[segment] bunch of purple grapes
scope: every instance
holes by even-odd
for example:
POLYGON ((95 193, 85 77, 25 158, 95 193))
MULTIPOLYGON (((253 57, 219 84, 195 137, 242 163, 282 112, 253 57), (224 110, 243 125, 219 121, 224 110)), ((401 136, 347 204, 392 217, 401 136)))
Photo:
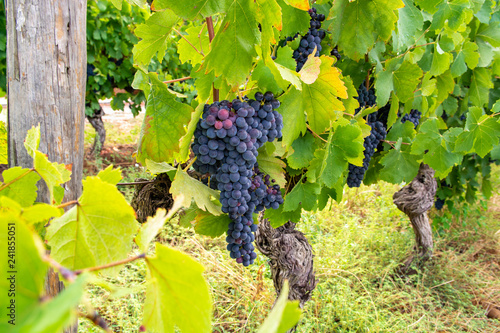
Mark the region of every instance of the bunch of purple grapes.
POLYGON ((322 39, 326 36, 326 32, 321 29, 321 22, 325 20, 325 15, 321 14, 317 14, 315 8, 309 9, 309 14, 311 17, 310 23, 310 27, 308 31, 301 39, 299 48, 293 52, 293 57, 296 61, 297 64, 296 71, 300 71, 307 60, 307 57, 312 54, 316 48, 315 56, 319 56, 320 52, 322 49, 321 43, 322 39))
POLYGON ((209 187, 220 190, 220 200, 223 212, 228 214, 232 221, 228 227, 226 240, 228 244, 227 248, 232 258, 246 266, 251 265, 256 257, 253 244, 255 237, 253 233, 257 230, 257 225, 253 223, 253 213, 268 207, 277 208, 283 201, 278 185, 270 186, 269 177, 262 174, 257 165, 258 148, 267 142, 271 142, 282 135, 281 131, 283 127, 282 116, 275 110, 281 105, 271 92, 255 93, 255 100, 240 101, 238 98, 230 102, 226 100, 209 105, 205 105, 202 119, 198 123, 194 135, 195 139, 191 147, 197 159, 193 164, 194 169, 202 174, 208 174, 210 178, 209 187))
POLYGON ((369 123, 371 130, 371 134, 364 139, 364 153, 363 166, 361 167, 349 164, 349 171, 347 181, 347 185, 352 188, 353 187, 359 187, 364 179, 364 176, 367 170, 372 157, 380 141, 384 140, 387 134, 385 126, 381 122, 378 121, 371 123, 369 123))
MULTIPOLYGON (((376 120, 377 118, 377 112, 368 115, 368 123, 371 128, 371 132, 369 136, 364 139, 364 153, 363 166, 359 167, 349 163, 349 171, 347 179, 347 185, 350 187, 359 187, 364 179, 364 176, 367 170, 372 157, 380 142, 385 139, 387 134, 386 127, 382 122, 376 120)), ((376 97, 372 89, 368 90, 362 83, 358 90, 358 97, 357 97, 360 107, 354 113, 358 113, 362 107, 370 107, 375 105, 376 97)))
POLYGON ((409 121, 414 124, 414 128, 417 128, 418 124, 419 126, 419 121, 421 117, 422 113, 419 111, 415 109, 412 109, 409 114, 405 114, 401 119, 401 122, 404 123, 407 121, 409 121))

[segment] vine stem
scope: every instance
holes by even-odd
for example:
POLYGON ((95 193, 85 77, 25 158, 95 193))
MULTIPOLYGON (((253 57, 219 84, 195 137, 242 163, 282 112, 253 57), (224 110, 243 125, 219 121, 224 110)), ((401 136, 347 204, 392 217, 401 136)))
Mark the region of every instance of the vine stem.
POLYGON ((192 47, 193 47, 195 51, 204 57, 205 56, 203 52, 197 49, 184 35, 176 29, 174 28, 171 29, 176 33, 183 39, 192 47))
POLYGON ((132 186, 136 185, 145 184, 153 183, 155 181, 153 180, 149 180, 147 181, 130 182, 128 183, 117 183, 117 186, 132 186))
POLYGON ((163 83, 168 84, 176 82, 184 81, 193 78, 189 76, 188 77, 184 77, 182 78, 176 79, 165 81, 163 81, 163 83))
MULTIPOLYGON (((370 77, 372 68, 371 66, 367 73, 365 80, 365 84, 367 91, 369 90, 370 86, 370 77)), ((368 54, 365 54, 365 62, 369 63, 369 58, 368 54)))
POLYGON ((197 157, 195 156, 191 162, 185 167, 183 171, 186 172, 187 172, 188 169, 192 166, 195 161, 196 161, 197 157))
POLYGON ((36 169, 32 168, 30 169, 12 180, 11 181, 0 186, 0 191, 1 191, 8 187, 17 181, 21 179, 27 175, 35 170, 36 169))
POLYGON ((317 137, 318 138, 326 143, 327 143, 329 142, 314 132, 309 125, 310 124, 306 124, 307 129, 313 134, 313 136, 317 137))
POLYGON ((118 261, 104 265, 92 267, 87 268, 74 271, 75 274, 78 275, 82 274, 84 272, 88 272, 100 270, 105 269, 124 264, 140 259, 142 259, 146 257, 146 253, 140 253, 142 254, 136 256, 118 261))
POLYGON ((55 207, 59 209, 62 208, 69 207, 67 206, 78 204, 78 200, 71 200, 73 201, 69 201, 65 203, 61 204, 55 207))
MULTIPOLYGON (((209 35, 209 40, 210 44, 211 44, 214 38, 214 32, 213 21, 211 16, 210 16, 206 18, 207 27, 209 35)), ((213 100, 214 102, 219 101, 219 90, 215 88, 214 83, 212 84, 213 90, 213 100)))
MULTIPOLYGON (((392 145, 398 143, 395 141, 382 140, 382 142, 384 142, 389 144, 394 148, 396 148, 392 145)), ((411 145, 410 143, 402 142, 400 143, 406 145, 411 145)))

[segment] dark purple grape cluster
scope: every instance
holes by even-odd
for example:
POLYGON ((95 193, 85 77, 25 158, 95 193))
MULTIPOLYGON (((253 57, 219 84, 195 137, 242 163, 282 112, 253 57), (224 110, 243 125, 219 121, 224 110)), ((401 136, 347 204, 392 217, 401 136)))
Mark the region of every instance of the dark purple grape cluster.
POLYGON ((273 202, 283 203, 280 192, 279 199, 274 190, 279 192, 279 188, 271 187, 266 184, 270 177, 262 175, 256 166, 258 153, 257 149, 267 142, 271 142, 282 135, 281 131, 283 127, 282 116, 275 110, 280 106, 280 102, 276 100, 271 92, 255 93, 255 100, 240 101, 238 98, 230 102, 226 100, 209 105, 205 105, 202 118, 198 123, 194 135, 194 141, 191 147, 197 159, 193 164, 194 169, 200 173, 210 177, 209 186, 220 191, 220 200, 223 212, 228 214, 232 221, 229 225, 226 239, 228 249, 232 258, 246 266, 252 264, 256 256, 253 244, 255 237, 253 233, 257 230, 257 225, 253 223, 253 213, 257 211, 262 207, 274 207, 268 197, 268 191, 275 195, 273 202), (261 196, 261 190, 265 191, 267 195, 261 196))
POLYGON ((319 56, 320 52, 322 49, 321 42, 326 35, 325 31, 321 29, 321 22, 325 20, 325 15, 321 14, 317 14, 315 8, 309 9, 309 14, 311 17, 310 23, 310 27, 308 31, 301 39, 300 44, 298 49, 294 51, 293 56, 297 63, 296 70, 297 72, 300 71, 307 60, 307 57, 314 52, 314 48, 316 51, 315 56, 319 56))
POLYGON ((347 184, 350 188, 355 187, 359 187, 361 184, 372 157, 380 141, 384 140, 387 134, 385 126, 379 121, 376 121, 369 124, 371 128, 371 134, 364 139, 364 153, 363 166, 361 167, 349 164, 349 171, 347 179, 347 184))
POLYGON ((412 109, 409 114, 405 114, 401 119, 401 122, 404 123, 407 121, 409 121, 414 124, 414 128, 417 128, 418 124, 419 126, 419 121, 421 117, 422 113, 419 111, 415 109, 412 109))
POLYGON ((283 200, 280 189, 280 186, 276 184, 274 179, 270 179, 270 175, 264 175, 260 170, 257 163, 254 168, 254 172, 252 180, 251 190, 252 192, 252 199, 259 203, 256 205, 255 212, 262 211, 265 207, 266 209, 270 208, 277 209, 283 202, 283 200))
POLYGON ((443 207, 445 203, 445 200, 442 199, 438 197, 435 202, 435 207, 437 210, 441 210, 443 207))
POLYGON ((341 56, 338 50, 337 46, 335 46, 332 50, 330 54, 336 57, 339 62, 341 60, 341 56))

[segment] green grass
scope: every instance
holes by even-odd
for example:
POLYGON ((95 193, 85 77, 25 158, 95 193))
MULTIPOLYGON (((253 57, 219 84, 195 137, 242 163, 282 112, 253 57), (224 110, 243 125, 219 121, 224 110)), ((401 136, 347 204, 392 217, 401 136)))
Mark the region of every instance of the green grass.
MULTIPOLYGON (((310 301, 306 305, 297 332, 498 332, 500 322, 486 318, 484 309, 477 303, 485 300, 498 305, 500 298, 500 257, 499 234, 500 224, 497 212, 483 213, 482 228, 474 228, 475 223, 455 227, 435 240, 435 255, 422 272, 408 279, 400 279, 394 273, 397 266, 410 254, 414 241, 414 235, 407 219, 392 203, 392 194, 400 187, 387 184, 347 190, 341 204, 333 203, 322 212, 303 214, 299 229, 305 233, 314 250, 316 275, 318 284, 310 301)), ((206 267, 205 276, 210 286, 214 303, 213 332, 254 332, 271 309, 275 296, 266 259, 261 254, 252 267, 244 268, 230 260, 226 252, 223 238, 212 239, 194 234, 192 230, 180 227, 174 221, 163 229, 157 240, 190 254, 206 267)), ((116 332, 136 332, 140 322, 144 292, 145 265, 141 262, 135 262, 127 265, 116 279, 108 280, 121 288, 132 288, 133 292, 113 300, 109 291, 94 285, 89 288, 91 302, 116 332)), ((80 323, 80 332, 99 332, 83 319, 80 323)), ((480 216, 471 216, 472 222, 480 216)))
MULTIPOLYGON (((411 252, 414 242, 414 234, 407 218, 392 204, 392 196, 399 186, 382 183, 377 185, 346 190, 343 201, 339 203, 332 202, 323 212, 303 213, 298 227, 306 236, 313 247, 317 286, 310 301, 306 303, 297 332, 339 333, 344 332, 482 332, 489 333, 500 332, 500 321, 486 318, 482 303, 489 302, 500 308, 500 198, 498 194, 490 200, 489 210, 485 211, 480 207, 463 206, 461 210, 469 212, 459 218, 448 218, 446 212, 431 211, 431 217, 438 221, 446 220, 452 227, 434 232, 435 241, 434 256, 420 273, 406 279, 397 278, 395 271, 411 252)), ((222 237, 214 239, 197 235, 190 229, 184 229, 174 220, 166 225, 156 240, 189 254, 205 266, 205 277, 210 287, 213 300, 213 332, 255 332, 269 312, 276 297, 266 258, 259 254, 255 264, 245 268, 230 259, 225 249, 225 241, 222 237)), ((118 277, 105 279, 88 287, 88 303, 80 308, 86 312, 86 306, 95 308, 106 320, 114 332, 137 332, 141 322, 144 297, 146 268, 142 260, 125 265, 118 277)), ((144 170, 135 166, 123 168, 124 182, 132 181, 138 177, 149 177, 144 170)), ((83 318, 79 323, 79 332, 102 332, 83 318)), ((498 189, 500 184, 500 167, 494 169, 493 188, 498 189)), ((117 140, 109 139, 115 144, 129 143, 121 140, 117 129, 117 140)), ((133 188, 121 189, 130 200, 133 188)), ((110 161, 101 161, 102 166, 110 161)))

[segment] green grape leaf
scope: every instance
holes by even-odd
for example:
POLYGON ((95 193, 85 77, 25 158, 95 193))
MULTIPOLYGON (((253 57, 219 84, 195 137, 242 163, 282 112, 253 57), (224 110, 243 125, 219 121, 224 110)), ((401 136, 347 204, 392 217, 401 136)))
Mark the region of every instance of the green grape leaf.
POLYGON ((456 137, 461 129, 459 128, 455 128, 446 132, 442 135, 439 131, 439 122, 437 118, 430 118, 420 125, 420 130, 416 137, 412 147, 411 153, 415 155, 420 155, 425 154, 423 161, 435 170, 438 177, 443 178, 449 173, 454 165, 458 165, 462 160, 462 155, 458 153, 453 152, 456 137))
POLYGON ((122 8, 122 4, 123 0, 111 0, 111 3, 119 10, 123 9, 122 8))
POLYGON ((496 147, 495 145, 491 151, 491 158, 495 160, 496 160, 500 159, 500 145, 496 145, 496 147))
POLYGON ((409 100, 414 97, 414 91, 419 83, 423 73, 419 66, 416 64, 412 64, 408 61, 404 61, 400 67, 393 73, 394 89, 398 97, 401 102, 405 103, 409 100))
POLYGON ((204 107, 205 103, 200 103, 192 113, 191 118, 187 127, 187 131, 185 135, 181 139, 179 144, 180 150, 178 154, 176 154, 175 158, 178 163, 183 163, 189 159, 191 143, 194 133, 194 132, 203 112, 204 107))
POLYGON ((343 103, 345 107, 345 112, 350 114, 353 115, 355 114, 355 110, 359 107, 359 102, 354 97, 358 96, 356 88, 353 83, 352 78, 349 76, 342 78, 347 89, 348 97, 348 98, 343 100, 343 103))
POLYGON ((384 167, 380 173, 380 179, 395 184, 399 184, 404 181, 404 182, 409 183, 418 173, 420 163, 416 162, 415 156, 410 154, 410 148, 405 148, 405 145, 401 145, 395 149, 392 149, 382 158, 380 162, 384 167))
POLYGON ((4 184, 0 184, 0 197, 5 196, 19 203, 21 206, 26 207, 32 206, 37 197, 37 183, 41 177, 30 169, 24 169, 20 167, 14 167, 4 171, 2 174, 4 180, 4 184))
POLYGON ((288 166, 295 169, 301 169, 307 167, 312 159, 314 158, 314 152, 317 148, 316 143, 314 137, 310 133, 306 133, 306 135, 298 138, 292 143, 293 153, 287 157, 288 166))
POLYGON ((54 298, 46 302, 42 302, 39 306, 31 310, 28 317, 22 323, 15 332, 46 333, 59 332, 73 323, 77 315, 75 310, 81 299, 85 290, 85 284, 88 277, 86 274, 82 274, 78 278, 59 294, 54 298))
POLYGON ((283 212, 283 205, 280 205, 278 209, 266 209, 264 213, 264 218, 269 220, 270 224, 273 228, 277 228, 281 226, 290 221, 298 222, 301 217, 301 209, 297 207, 297 210, 290 212, 283 212))
POLYGON ((472 74, 470 87, 469 92, 469 98, 472 103, 476 106, 481 107, 488 103, 489 99, 489 92, 494 86, 492 80, 491 73, 488 69, 484 68, 475 68, 472 74))
POLYGON ((420 10, 414 6, 413 2, 408 0, 402 0, 404 4, 403 8, 398 9, 399 17, 397 21, 397 32, 393 39, 396 51, 399 52, 405 51, 408 47, 412 46, 415 41, 414 37, 417 31, 422 30, 423 24, 423 18, 422 14, 420 10))
POLYGON ((179 60, 183 63, 189 62, 193 65, 202 63, 204 56, 198 52, 194 49, 192 45, 194 45, 197 49, 197 50, 206 54, 210 51, 210 43, 208 33, 208 29, 203 25, 189 27, 185 32, 188 33, 184 37, 180 39, 177 45, 177 51, 179 55, 179 60))
POLYGON ((212 197, 218 199, 219 195, 217 191, 211 189, 199 181, 191 177, 179 167, 175 176, 175 178, 171 185, 170 192, 175 199, 183 194, 183 198, 181 201, 183 207, 190 207, 193 199, 197 206, 201 209, 209 212, 214 215, 221 215, 222 213, 220 207, 215 204, 211 199, 212 197))
POLYGON ((187 20, 193 20, 211 16, 218 13, 222 13, 226 10, 228 6, 233 0, 185 0, 181 1, 173 0, 154 0, 154 6, 156 10, 171 9, 179 16, 187 20))
POLYGON ((500 22, 496 21, 497 22, 491 22, 489 25, 483 24, 480 25, 476 34, 476 38, 478 38, 490 44, 494 47, 500 47, 500 22))
POLYGON ((54 202, 54 187, 58 186, 70 180, 71 176, 71 172, 65 168, 65 166, 56 162, 49 162, 47 155, 44 154, 37 150, 34 157, 34 168, 39 175, 40 175, 47 185, 50 195, 50 203, 54 202))
POLYGON ((432 64, 429 73, 432 75, 437 76, 442 74, 450 68, 451 61, 453 60, 453 57, 451 53, 441 51, 441 54, 438 50, 439 45, 435 44, 432 60, 432 64))
POLYGON ((291 192, 286 195, 283 206, 283 211, 286 212, 294 211, 298 208, 302 208, 308 211, 314 210, 317 206, 317 198, 320 193, 322 187, 317 183, 306 183, 298 182, 294 187, 291 192))
POLYGON ((357 165, 362 165, 363 161, 363 139, 361 129, 357 126, 347 123, 341 122, 336 126, 335 130, 330 132, 325 149, 317 149, 315 153, 315 158, 312 160, 307 172, 308 181, 313 182, 318 182, 330 188, 334 187, 350 163, 357 165))
POLYGON ((292 70, 284 66, 277 62, 272 61, 271 57, 269 55, 266 63, 269 69, 273 75, 275 80, 282 90, 286 90, 290 83, 297 89, 300 90, 302 89, 302 82, 299 77, 299 74, 292 70))
POLYGON ((257 64, 252 72, 251 80, 258 82, 258 87, 264 91, 270 91, 274 93, 277 93, 285 89, 289 84, 289 82, 284 80, 279 73, 278 69, 274 65, 274 73, 277 75, 274 75, 269 66, 267 66, 263 59, 257 62, 257 64))
POLYGON ((113 165, 109 165, 106 169, 100 171, 97 175, 100 179, 104 181, 113 185, 116 185, 122 178, 121 169, 119 168, 113 169, 113 165))
POLYGON ((468 153, 473 151, 483 158, 499 143, 500 131, 500 124, 497 119, 483 113, 482 109, 478 107, 470 107, 467 116, 465 129, 457 138, 455 149, 455 151, 468 153))
POLYGON ((62 216, 63 210, 58 208, 54 206, 43 203, 38 203, 30 207, 25 208, 22 213, 22 217, 28 224, 32 224, 44 221, 48 221, 50 218, 62 216))
POLYGON ((265 150, 261 148, 257 157, 257 162, 259 166, 260 171, 270 176, 270 178, 275 180, 278 185, 283 188, 286 184, 286 181, 284 173, 284 169, 287 165, 280 159, 267 154, 265 150))
MULTIPOLYGON (((138 229, 138 225, 135 219, 135 213, 115 186, 104 181, 97 177, 87 177, 83 182, 83 195, 78 199, 78 205, 72 208, 59 218, 52 220, 47 230, 47 240, 52 249, 52 257, 61 264, 70 269, 79 269, 101 265, 124 259, 132 248, 132 241, 138 229)), ((121 268, 117 266, 100 272, 115 276, 121 268)))
POLYGON ((333 20, 330 30, 333 31, 333 41, 346 56, 356 61, 362 58, 373 46, 377 40, 385 41, 389 39, 397 21, 396 10, 405 6, 402 0, 359 0, 355 1, 343 0, 336 0, 332 7, 328 18, 333 20))
POLYGON ((335 59, 325 56, 320 56, 321 63, 319 76, 314 83, 310 84, 302 83, 303 108, 307 115, 308 122, 315 133, 320 134, 330 127, 330 121, 334 121, 338 116, 336 112, 346 110, 343 104, 338 98, 348 99, 347 89, 340 77, 340 72, 336 67, 332 67, 335 59))
POLYGON ((146 22, 137 26, 134 32, 136 36, 142 39, 133 48, 133 54, 134 62, 145 68, 146 68, 154 55, 158 54, 158 59, 163 59, 167 46, 169 38, 173 28, 179 20, 179 18, 175 13, 168 9, 164 11, 156 12, 148 18, 146 22))
POLYGON ((137 161, 144 163, 147 158, 157 162, 172 162, 176 153, 180 152, 180 140, 186 133, 184 126, 178 126, 178 124, 187 124, 191 119, 191 115, 194 110, 190 105, 177 102, 174 95, 169 92, 166 85, 157 78, 156 73, 150 73, 151 90, 149 95, 144 119, 139 140, 138 147, 137 161))
POLYGON ((467 16, 467 14, 471 12, 469 8, 469 0, 453 0, 451 1, 443 1, 437 6, 437 10, 434 14, 432 19, 432 23, 428 30, 435 30, 442 29, 445 25, 445 21, 449 28, 453 30, 457 30, 464 22, 467 16))
POLYGON ((224 75, 224 77, 231 86, 244 82, 248 74, 252 68, 252 60, 257 54, 254 46, 260 44, 260 34, 255 16, 256 8, 254 1, 250 0, 232 0, 223 22, 212 43, 212 47, 205 59, 205 74, 213 70, 216 76, 224 75))
POLYGON ((276 40, 273 27, 275 27, 278 31, 282 30, 282 21, 281 8, 275 0, 257 0, 256 3, 258 7, 257 14, 257 19, 260 25, 262 33, 262 42, 261 47, 264 60, 269 56, 271 51, 270 46, 272 44, 276 44, 276 40))
POLYGON ((211 332, 212 303, 207 283, 204 279, 202 274, 204 270, 203 266, 187 255, 163 245, 156 243, 155 257, 147 257, 147 279, 146 300, 144 304, 144 315, 143 324, 147 330, 168 333, 174 333, 176 325, 182 332, 211 332))
POLYGON ((377 99, 376 100, 377 105, 382 106, 386 105, 389 100, 391 93, 394 89, 394 81, 393 83, 394 76, 394 72, 400 63, 400 59, 394 59, 386 62, 385 66, 385 70, 378 72, 376 75, 375 87, 377 99))
POLYGON ((269 315, 259 329, 257 333, 285 333, 296 325, 300 318, 302 312, 299 306, 299 301, 288 301, 288 294, 289 290, 288 281, 285 282, 279 296, 269 315))
POLYGON ((228 215, 224 214, 219 216, 215 216, 206 212, 199 210, 194 220, 195 221, 194 226, 196 233, 214 238, 223 235, 228 229, 228 225, 232 222, 228 215))
POLYGON ((283 36, 294 36, 297 32, 301 32, 305 31, 309 28, 310 22, 310 16, 306 11, 298 9, 286 3, 282 0, 277 0, 278 3, 282 10, 282 24, 283 28, 281 34, 283 36))
POLYGON ((168 213, 164 208, 158 208, 154 217, 149 216, 146 222, 142 224, 140 229, 134 240, 138 246, 140 251, 144 252, 145 254, 148 250, 150 244, 167 221, 169 221, 176 212, 181 208, 182 198, 177 198, 168 213))
POLYGON ((197 101, 201 103, 205 103, 210 97, 212 93, 213 82, 215 81, 215 76, 213 71, 207 74, 201 68, 200 70, 201 65, 194 65, 190 76, 196 79, 195 84, 196 89, 198 93, 197 101))
POLYGON ((147 159, 146 158, 145 165, 146 163, 146 168, 151 174, 155 175, 155 174, 175 172, 177 169, 165 162, 157 162, 147 159))
POLYGON ((283 116, 283 126, 282 133, 283 137, 282 141, 287 150, 300 135, 305 133, 307 129, 306 124, 305 114, 302 108, 302 96, 301 92, 292 87, 292 88, 281 97, 280 96, 281 102, 280 108, 278 108, 278 112, 283 116))
POLYGON ((39 147, 40 141, 40 125, 36 126, 34 126, 29 130, 28 130, 24 143, 24 145, 29 155, 30 155, 33 159, 35 155, 35 151, 37 151, 39 147))
POLYGON ((444 73, 443 74, 436 77, 437 97, 437 103, 441 103, 453 92, 455 85, 455 83, 452 74, 450 70, 449 70, 444 73))
POLYGON ((0 121, 0 164, 8 164, 8 137, 7 130, 3 121, 0 121))
POLYGON ((454 77, 460 76, 467 71, 467 67, 474 69, 478 65, 480 56, 478 52, 478 48, 477 44, 469 41, 463 44, 461 50, 457 54, 456 58, 455 58, 451 67, 451 72, 454 77))

